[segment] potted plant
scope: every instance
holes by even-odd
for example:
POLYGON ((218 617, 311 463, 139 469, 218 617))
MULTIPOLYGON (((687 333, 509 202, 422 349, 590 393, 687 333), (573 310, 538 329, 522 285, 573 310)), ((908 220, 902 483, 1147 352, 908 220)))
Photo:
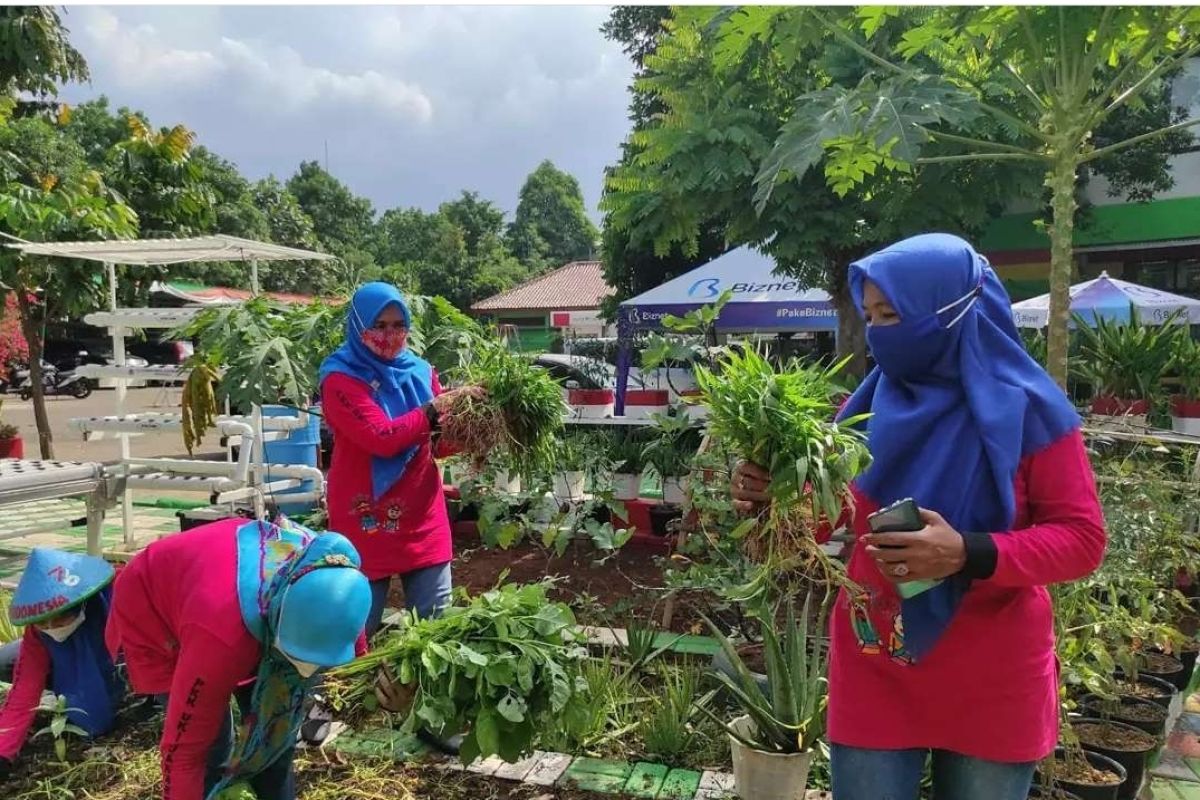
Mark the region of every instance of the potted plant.
POLYGON ((1190 326, 1184 325, 1176 329, 1173 344, 1172 360, 1170 366, 1171 374, 1178 382, 1178 392, 1172 398, 1171 410, 1172 428, 1177 432, 1194 435, 1200 434, 1200 343, 1192 337, 1190 326))
MULTIPOLYGON (((720 670, 713 674, 728 691, 742 715, 726 723, 702 706, 702 712, 722 725, 730 737, 736 793, 741 797, 757 800, 794 800, 804 797, 814 747, 824 736, 827 691, 825 646, 809 635, 812 594, 807 594, 799 619, 793 605, 788 605, 783 636, 777 635, 771 616, 761 620, 769 693, 764 692, 740 656, 734 643, 710 620, 706 620, 735 672, 734 678, 720 670)), ((822 630, 825 615, 823 603, 816 630, 822 630)))
POLYGON ((601 360, 587 357, 575 357, 574 352, 570 357, 570 362, 578 377, 568 379, 564 384, 564 389, 567 403, 573 416, 578 419, 601 419, 613 417, 616 391, 612 388, 612 375, 607 363, 601 360))
POLYGON ((1159 741, 1153 736, 1133 726, 1108 720, 1082 718, 1071 721, 1073 733, 1084 748, 1113 760, 1123 767, 1127 776, 1117 793, 1118 800, 1132 800, 1136 797, 1144 779, 1148 757, 1159 746, 1159 741))
POLYGON ((1127 782, 1128 776, 1125 770, 1118 762, 1101 754, 1079 748, 1075 753, 1071 747, 1059 747, 1053 757, 1042 764, 1043 775, 1041 781, 1074 794, 1082 800, 1117 800, 1119 791, 1127 782))
POLYGON ((645 444, 637 428, 622 429, 614 438, 611 455, 614 466, 613 497, 619 501, 630 501, 638 499, 640 495, 642 478, 646 464, 643 452, 645 444))
POLYGON ((589 463, 589 454, 583 437, 569 435, 565 435, 559 444, 556 470, 553 476, 553 496, 560 505, 583 500, 587 470, 589 463))
MULTIPOLYGON (((7 423, 0 423, 0 458, 7 458, 20 459, 24 457, 24 444, 18 427, 7 423)), ((4 402, 0 401, 0 410, 4 402)))
POLYGON ((700 443, 700 431, 685 413, 673 407, 665 413, 656 414, 652 417, 654 421, 653 436, 644 447, 643 454, 646 465, 661 480, 663 500, 667 505, 683 505, 687 500, 683 484, 700 443))
POLYGON ((1133 421, 1145 424, 1153 402, 1161 392, 1161 382, 1173 358, 1176 315, 1159 326, 1141 326, 1135 316, 1130 324, 1114 323, 1099 316, 1092 326, 1076 314, 1075 319, 1081 342, 1082 370, 1096 391, 1090 408, 1093 414, 1110 417, 1135 417, 1133 421))

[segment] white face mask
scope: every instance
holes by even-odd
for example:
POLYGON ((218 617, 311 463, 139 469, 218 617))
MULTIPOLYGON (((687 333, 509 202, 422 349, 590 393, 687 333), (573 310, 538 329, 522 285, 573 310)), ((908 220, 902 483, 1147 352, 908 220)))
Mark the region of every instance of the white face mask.
POLYGON ((74 620, 66 625, 57 627, 52 629, 38 628, 40 632, 48 636, 58 643, 64 643, 71 635, 75 633, 85 620, 85 616, 83 608, 80 609, 74 620))
POLYGON ((292 664, 302 678, 307 679, 317 672, 322 668, 318 665, 294 659, 286 653, 283 649, 276 645, 276 649, 292 664))

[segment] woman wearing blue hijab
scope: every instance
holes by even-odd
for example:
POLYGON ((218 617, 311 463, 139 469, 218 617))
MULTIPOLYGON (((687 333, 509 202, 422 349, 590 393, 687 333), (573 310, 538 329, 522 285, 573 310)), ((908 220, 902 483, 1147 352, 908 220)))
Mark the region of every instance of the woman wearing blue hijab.
MULTIPOLYGON (((850 289, 866 320, 868 346, 877 365, 843 407, 841 419, 869 413, 865 426, 873 463, 854 485, 852 527, 857 538, 847 570, 863 592, 839 597, 832 616, 828 728, 832 749, 833 794, 836 800, 917 800, 924 764, 931 757, 935 800, 1025 800, 1036 762, 1053 752, 1058 735, 1058 690, 1051 607, 1046 585, 1083 578, 1100 564, 1107 537, 1077 414, 1063 393, 1025 352, 1013 323, 1010 300, 992 267, 960 237, 931 233, 904 240, 850 265, 850 289), (908 497, 917 501, 925 528, 915 533, 870 534, 866 519, 873 511, 908 497), (937 582, 930 588, 914 593, 913 581, 937 582)), ((767 475, 757 465, 741 465, 734 476, 733 496, 743 511, 765 501, 767 475)))
POLYGON ((367 625, 368 637, 379 628, 392 576, 401 576, 406 604, 422 616, 433 615, 448 603, 451 591, 451 533, 440 473, 433 458, 440 411, 453 403, 455 394, 479 390, 461 389, 443 393, 434 369, 406 346, 412 317, 401 293, 388 283, 374 282, 363 285, 354 294, 347 311, 345 343, 321 366, 320 375, 323 414, 334 435, 333 461, 328 480, 329 528, 348 537, 362 558, 362 570, 371 581, 373 603, 367 625))

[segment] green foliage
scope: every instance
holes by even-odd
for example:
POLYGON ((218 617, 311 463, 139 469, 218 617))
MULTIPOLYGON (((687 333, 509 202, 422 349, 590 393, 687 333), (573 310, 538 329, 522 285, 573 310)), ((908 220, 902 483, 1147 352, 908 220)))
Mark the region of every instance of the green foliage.
POLYGON ((695 746, 699 733, 691 723, 696 714, 695 707, 700 700, 701 674, 694 668, 687 664, 678 666, 660 666, 657 675, 660 685, 654 696, 654 703, 640 730, 641 737, 647 753, 668 761, 676 761, 695 746))
MULTIPOLYGON (((732 697, 740 710, 751 717, 756 728, 754 735, 747 736, 726 725, 729 734, 748 747, 768 752, 799 753, 813 749, 825 733, 825 709, 827 701, 826 655, 822 642, 809 635, 813 596, 807 595, 799 619, 793 606, 788 604, 786 624, 782 636, 777 633, 772 620, 764 620, 761 628, 770 694, 764 694, 731 640, 712 621, 707 622, 734 670, 735 678, 718 671, 715 675, 732 697)), ((824 631, 824 604, 822 604, 814 630, 824 631)), ((713 714, 701 706, 702 713, 713 714)))
POLYGON ((630 426, 619 430, 614 434, 609 451, 609 459, 612 463, 615 472, 623 474, 641 474, 646 468, 644 435, 638 427, 630 426))
POLYGON ((599 233, 587 215, 578 181, 570 174, 557 169, 551 161, 545 160, 529 175, 521 189, 514 219, 507 232, 509 247, 515 257, 535 273, 569 262, 593 257, 599 233))
POLYGON ((1161 395, 1161 382, 1176 354, 1177 331, 1175 317, 1158 326, 1141 325, 1135 318, 1130 324, 1115 323, 1098 316, 1092 326, 1076 315, 1076 329, 1081 341, 1080 368, 1099 394, 1122 399, 1153 399, 1161 395))
POLYGON ((476 339, 471 349, 471 359, 454 375, 462 385, 482 386, 486 391, 486 398, 465 403, 453 410, 442 424, 447 435, 477 457, 492 456, 493 444, 498 444, 507 464, 522 468, 549 472, 556 456, 557 438, 563 426, 564 408, 561 389, 546 371, 535 366, 531 361, 509 350, 497 338, 476 339), (460 435, 450 434, 457 418, 465 426, 460 435), (485 440, 487 445, 480 450, 471 445, 485 440), (497 422, 501 422, 502 430, 494 429, 497 422))
POLYGON ((61 763, 66 761, 67 747, 68 743, 67 735, 88 738, 88 733, 78 726, 69 721, 69 714, 81 710, 67 706, 67 697, 60 695, 55 697, 55 703, 51 710, 50 722, 43 728, 34 733, 33 740, 49 735, 54 741, 54 748, 57 759, 61 763))
POLYGON ((421 620, 410 614, 402 630, 385 635, 366 656, 339 670, 340 674, 366 680, 384 664, 403 685, 416 687, 416 700, 406 726, 467 731, 460 755, 464 763, 495 754, 514 762, 531 751, 535 735, 577 715, 586 699, 587 684, 579 672, 586 653, 574 631, 575 618, 568 606, 548 600, 549 583, 521 585, 505 585, 471 599, 467 605, 453 605, 437 618, 421 620))
POLYGON ((257 800, 257 796, 248 782, 244 781, 239 781, 229 785, 216 795, 215 800, 257 800))
POLYGON ((1180 380, 1180 393, 1185 399, 1195 401, 1200 399, 1200 343, 1192 336, 1190 326, 1185 324, 1175 328, 1172 346, 1172 356, 1168 372, 1180 380))
POLYGON ((57 10, 49 6, 10 6, 0 9, 0 83, 5 93, 27 92, 40 97, 57 94, 57 85, 73 81, 85 82, 90 78, 85 58, 68 42, 67 33, 57 10))
POLYGON ((678 478, 687 475, 691 468, 692 461, 700 444, 702 435, 699 425, 687 415, 683 408, 671 408, 667 412, 653 414, 654 424, 643 447, 642 458, 646 466, 661 479, 678 478))

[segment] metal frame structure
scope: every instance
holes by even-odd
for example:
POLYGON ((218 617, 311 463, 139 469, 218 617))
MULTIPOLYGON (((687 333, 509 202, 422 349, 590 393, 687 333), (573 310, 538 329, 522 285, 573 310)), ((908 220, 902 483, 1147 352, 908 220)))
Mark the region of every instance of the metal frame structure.
MULTIPOLYGON (((118 307, 116 265, 165 266, 186 263, 230 261, 250 264, 251 294, 260 294, 258 263, 284 261, 332 261, 332 255, 223 235, 190 238, 56 242, 19 242, 6 245, 26 255, 87 260, 104 264, 109 287, 109 310, 84 317, 89 324, 110 329, 115 367, 94 367, 92 377, 112 377, 116 385, 115 416, 71 421, 86 435, 108 431, 120 437, 121 464, 125 474, 119 484, 125 541, 132 545, 132 502, 127 482, 133 474, 143 473, 138 485, 151 487, 168 483, 150 470, 187 475, 185 486, 191 490, 209 490, 219 503, 253 498, 258 512, 262 511, 262 492, 299 485, 299 477, 318 479, 321 473, 311 468, 271 466, 270 473, 288 477, 279 487, 266 483, 268 475, 262 445, 265 440, 261 410, 256 407, 251 418, 222 418, 219 426, 226 437, 239 437, 244 453, 239 462, 220 463, 163 459, 133 459, 129 439, 139 431, 179 427, 180 419, 171 415, 151 415, 159 418, 146 421, 125 413, 128 382, 135 379, 176 380, 181 376, 175 368, 127 368, 125 340, 129 331, 142 328, 171 329, 189 321, 200 309, 122 309, 118 307)), ((274 434, 307 425, 306 413, 296 417, 271 418, 269 425, 274 434)))

